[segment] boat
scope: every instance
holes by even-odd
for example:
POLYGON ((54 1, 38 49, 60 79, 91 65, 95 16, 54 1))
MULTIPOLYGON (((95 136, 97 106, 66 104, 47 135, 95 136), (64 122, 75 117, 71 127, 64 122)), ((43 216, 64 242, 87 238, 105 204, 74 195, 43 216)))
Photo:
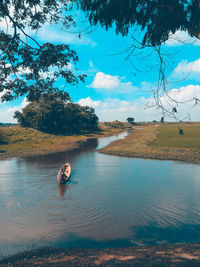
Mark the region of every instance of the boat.
POLYGON ((69 163, 64 163, 66 164, 62 165, 59 171, 57 176, 57 180, 59 184, 63 184, 68 183, 66 182, 70 179, 71 171, 71 167, 69 163))

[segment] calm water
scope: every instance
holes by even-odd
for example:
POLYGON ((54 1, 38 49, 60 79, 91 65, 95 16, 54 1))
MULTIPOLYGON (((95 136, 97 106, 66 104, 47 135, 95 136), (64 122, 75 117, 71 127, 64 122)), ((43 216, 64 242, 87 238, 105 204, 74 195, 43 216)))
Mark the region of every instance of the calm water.
POLYGON ((170 161, 164 161, 133 159, 104 155, 95 151, 97 147, 101 147, 118 138, 123 138, 127 133, 123 133, 118 136, 90 140, 78 150, 69 153, 59 153, 52 155, 13 159, 6 161, 0 161, 0 255, 5 255, 28 249, 47 246, 70 247, 119 247, 138 244, 147 244, 193 242, 200 241, 200 165, 186 164, 170 161), (72 175, 70 184, 61 187, 57 185, 56 178, 58 170, 64 161, 70 161, 72 168, 72 175))

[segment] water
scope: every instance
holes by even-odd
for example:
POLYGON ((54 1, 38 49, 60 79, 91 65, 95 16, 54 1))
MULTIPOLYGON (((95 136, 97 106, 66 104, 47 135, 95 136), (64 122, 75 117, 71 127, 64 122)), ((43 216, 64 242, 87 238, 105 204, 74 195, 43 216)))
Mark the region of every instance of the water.
POLYGON ((80 148, 71 152, 60 153, 49 155, 0 161, 0 255, 6 255, 29 249, 47 246, 64 247, 93 247, 100 248, 147 244, 179 243, 184 242, 200 242, 200 165, 186 164, 170 161, 134 159, 105 155, 96 152, 96 148, 104 146, 113 140, 124 137, 127 133, 123 133, 117 136, 98 139, 91 139, 80 148), (72 168, 72 175, 70 184, 62 186, 57 185, 56 178, 58 170, 65 161, 70 161, 72 168))

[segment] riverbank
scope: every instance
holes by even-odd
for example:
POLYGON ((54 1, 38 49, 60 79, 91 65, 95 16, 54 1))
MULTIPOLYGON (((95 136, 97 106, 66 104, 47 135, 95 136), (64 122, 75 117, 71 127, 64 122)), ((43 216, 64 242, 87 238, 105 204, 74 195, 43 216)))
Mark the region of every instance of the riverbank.
POLYGON ((79 135, 73 135, 69 136, 48 134, 35 130, 31 128, 23 128, 19 126, 0 127, 0 134, 3 141, 0 147, 0 159, 6 159, 14 157, 30 156, 41 155, 49 154, 59 152, 68 151, 79 147, 81 143, 85 141, 90 138, 96 138, 108 136, 117 134, 125 130, 130 129, 130 125, 127 123, 108 125, 101 123, 100 126, 100 130, 94 133, 83 133, 79 135))
POLYGON ((112 142, 107 146, 99 150, 99 152, 107 154, 129 157, 134 157, 150 159, 169 160, 175 160, 187 162, 200 163, 200 124, 196 123, 197 124, 179 125, 183 130, 184 135, 179 135, 179 130, 176 125, 170 125, 172 124, 164 125, 145 125, 142 127, 135 127, 135 130, 129 134, 126 138, 112 142))
POLYGON ((41 249, 33 251, 20 253, 4 259, 0 261, 0 266, 4 267, 5 266, 21 267, 26 266, 87 266, 150 266, 188 266, 200 266, 200 244, 180 244, 178 245, 148 246, 142 246, 112 249, 58 249, 41 249))

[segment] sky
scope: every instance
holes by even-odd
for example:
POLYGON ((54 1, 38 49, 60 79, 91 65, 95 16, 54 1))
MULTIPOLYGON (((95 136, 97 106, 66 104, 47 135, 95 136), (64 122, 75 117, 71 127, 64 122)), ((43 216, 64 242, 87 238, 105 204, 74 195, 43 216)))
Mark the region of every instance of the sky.
MULTIPOLYGON (((61 25, 50 25, 46 24, 37 32, 36 39, 41 43, 48 42, 69 44, 71 48, 75 50, 79 57, 79 61, 77 65, 70 64, 69 68, 73 70, 77 69, 77 74, 86 74, 87 76, 85 83, 81 83, 77 86, 67 85, 66 89, 70 94, 73 101, 82 105, 86 105, 94 107, 100 121, 111 121, 115 120, 124 121, 129 117, 134 117, 136 121, 151 121, 155 120, 159 121, 162 115, 162 111, 156 107, 152 92, 157 88, 159 70, 158 59, 154 51, 150 49, 137 52, 129 56, 132 43, 131 35, 124 37, 115 35, 115 27, 106 32, 102 27, 92 28, 92 32, 82 35, 80 39, 78 32, 88 28, 89 24, 84 14, 79 11, 73 11, 77 22, 77 27, 69 29, 67 32, 62 30, 61 25)), ((200 42, 188 37, 186 33, 178 31, 174 36, 173 34, 163 47, 163 52, 167 55, 165 56, 166 70, 166 76, 169 83, 167 88, 169 97, 180 102, 185 102, 182 104, 168 103, 169 98, 167 100, 161 93, 160 100, 165 108, 171 110, 175 106, 178 112, 177 116, 178 120, 184 120, 199 121, 200 102, 197 106, 194 101, 186 102, 196 97, 200 97, 200 42)), ((6 103, 0 103, 0 122, 16 122, 13 118, 13 114, 16 110, 20 110, 26 106, 27 102, 25 97, 6 103)), ((58 83, 58 87, 63 88, 66 84, 61 79, 58 83)), ((5 27, 5 22, 0 22, 0 29, 5 27)), ((172 119, 166 117, 166 120, 174 120, 172 119)), ((136 34, 140 34, 139 30, 136 34)))

